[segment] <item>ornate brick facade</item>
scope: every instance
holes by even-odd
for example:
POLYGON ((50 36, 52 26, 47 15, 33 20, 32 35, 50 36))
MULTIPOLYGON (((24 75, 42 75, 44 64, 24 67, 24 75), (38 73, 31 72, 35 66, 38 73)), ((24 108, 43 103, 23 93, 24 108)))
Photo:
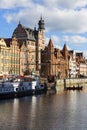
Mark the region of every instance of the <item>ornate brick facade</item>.
POLYGON ((68 50, 65 44, 62 50, 60 50, 56 48, 54 48, 54 46, 51 39, 50 38, 50 42, 49 40, 48 46, 45 47, 44 51, 42 51, 42 59, 41 57, 42 61, 41 68, 42 75, 44 75, 46 77, 55 76, 59 78, 66 78, 68 74, 68 59, 69 55, 68 50))

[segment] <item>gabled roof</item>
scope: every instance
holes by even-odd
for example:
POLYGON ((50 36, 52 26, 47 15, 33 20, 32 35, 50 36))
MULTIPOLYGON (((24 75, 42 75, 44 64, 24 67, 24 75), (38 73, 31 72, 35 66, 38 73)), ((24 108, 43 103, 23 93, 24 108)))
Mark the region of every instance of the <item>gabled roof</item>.
POLYGON ((54 47, 53 43, 51 39, 51 37, 48 44, 49 47, 54 47))
POLYGON ((2 38, 0 38, 0 46, 7 46, 5 40, 2 38))
POLYGON ((66 44, 64 44, 63 49, 63 51, 68 51, 66 44))
POLYGON ((18 26, 16 28, 13 33, 12 38, 14 35, 15 34, 18 39, 22 39, 31 40, 35 41, 36 39, 35 40, 34 30, 24 26, 19 22, 18 26))

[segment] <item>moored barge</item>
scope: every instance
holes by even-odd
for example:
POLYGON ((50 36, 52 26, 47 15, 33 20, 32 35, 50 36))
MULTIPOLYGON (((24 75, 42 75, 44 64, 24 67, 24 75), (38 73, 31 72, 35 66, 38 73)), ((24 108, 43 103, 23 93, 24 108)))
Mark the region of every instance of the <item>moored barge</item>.
POLYGON ((37 78, 29 78, 25 79, 23 81, 23 79, 20 81, 16 80, 18 81, 14 81, 10 82, 11 81, 0 82, 0 99, 4 99, 13 98, 21 97, 34 95, 41 94, 45 92, 45 88, 44 84, 41 84, 37 78))

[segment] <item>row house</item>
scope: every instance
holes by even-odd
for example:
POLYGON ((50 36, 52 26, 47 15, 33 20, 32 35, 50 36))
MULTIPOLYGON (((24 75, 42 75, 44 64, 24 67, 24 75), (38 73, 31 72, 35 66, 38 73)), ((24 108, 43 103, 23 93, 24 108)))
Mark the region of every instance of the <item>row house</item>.
POLYGON ((7 47, 6 43, 2 37, 0 40, 0 75, 7 74, 8 74, 10 65, 9 66, 10 62, 10 52, 9 54, 10 49, 7 47))
POLYGON ((68 50, 66 45, 65 43, 62 50, 60 50, 57 48, 55 48, 53 43, 51 39, 50 39, 48 44, 42 52, 41 55, 41 75, 45 77, 51 77, 55 76, 53 77, 64 78, 74 78, 82 76, 87 76, 87 63, 85 57, 84 58, 83 53, 78 53, 73 50, 68 50))
POLYGON ((75 78, 73 77, 78 77, 79 67, 76 61, 76 52, 73 50, 69 50, 69 69, 68 74, 69 78, 73 78, 71 77, 75 78))
POLYGON ((76 55, 76 60, 79 67, 79 69, 78 76, 81 77, 87 76, 87 62, 84 56, 83 52, 77 52, 76 55))
POLYGON ((4 75, 5 74, 20 74, 20 49, 19 48, 17 39, 14 37, 11 39, 5 39, 1 38, 0 41, 0 74, 4 75))
POLYGON ((41 17, 38 23, 38 28, 37 30, 35 26, 34 29, 33 29, 26 27, 19 22, 17 26, 14 30, 12 36, 12 38, 4 38, 6 39, 1 38, 0 41, 0 74, 21 74, 19 75, 28 74, 39 74, 42 76, 47 77, 54 76, 52 77, 65 78, 72 78, 82 76, 87 76, 87 63, 83 55, 83 53, 76 53, 76 52, 72 50, 68 50, 66 45, 65 43, 62 50, 55 48, 53 43, 51 39, 50 39, 48 44, 46 47, 45 42, 45 25, 44 21, 41 17))
POLYGON ((45 25, 44 21, 41 17, 38 23, 38 29, 36 29, 36 27, 33 29, 26 27, 19 22, 17 26, 14 30, 12 36, 12 38, 1 39, 0 44, 0 52, 1 50, 0 56, 1 54, 0 60, 1 60, 0 64, 1 68, 0 73, 21 74, 19 75, 22 75, 28 73, 35 73, 39 74, 41 67, 41 49, 42 51, 45 47, 45 29, 44 25, 45 25))
POLYGON ((80 76, 84 77, 82 76, 87 76, 87 63, 83 62, 81 62, 79 66, 79 70, 80 72, 79 76, 82 77, 80 76))
MULTIPOLYGON (((55 48, 53 43, 51 39, 50 38, 48 45, 44 47, 46 48, 42 50, 41 51, 41 62, 39 65, 40 67, 39 72, 41 76, 48 77, 52 76, 60 78, 72 78, 84 76, 87 76, 87 63, 83 55, 83 53, 77 53, 73 50, 68 50, 66 45, 65 43, 62 50, 60 50, 57 48, 55 48)), ((37 58, 36 56, 35 49, 35 44, 32 48, 32 42, 29 42, 28 46, 27 47, 24 41, 22 45, 20 45, 20 40, 17 39, 14 34, 14 36, 13 38, 5 39, 0 39, 0 74, 13 74, 17 75, 18 74, 23 75, 26 70, 29 70, 30 73, 32 70, 33 74, 36 70, 36 64, 35 62, 37 58), (32 56, 32 52, 34 52, 33 54, 32 56)))

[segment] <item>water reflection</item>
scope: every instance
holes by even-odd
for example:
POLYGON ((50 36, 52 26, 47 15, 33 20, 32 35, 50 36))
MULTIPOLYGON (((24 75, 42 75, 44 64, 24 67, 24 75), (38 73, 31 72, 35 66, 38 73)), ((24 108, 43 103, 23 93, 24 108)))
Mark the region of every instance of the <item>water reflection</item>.
POLYGON ((87 127, 87 104, 87 100, 86 102, 87 96, 87 92, 84 93, 82 90, 82 92, 74 91, 67 91, 69 92, 65 92, 58 94, 49 94, 38 96, 27 97, 18 99, 8 100, 4 100, 0 102, 0 129, 3 130, 44 130, 69 130, 67 129, 74 130, 80 130, 84 129, 85 130, 87 127))

